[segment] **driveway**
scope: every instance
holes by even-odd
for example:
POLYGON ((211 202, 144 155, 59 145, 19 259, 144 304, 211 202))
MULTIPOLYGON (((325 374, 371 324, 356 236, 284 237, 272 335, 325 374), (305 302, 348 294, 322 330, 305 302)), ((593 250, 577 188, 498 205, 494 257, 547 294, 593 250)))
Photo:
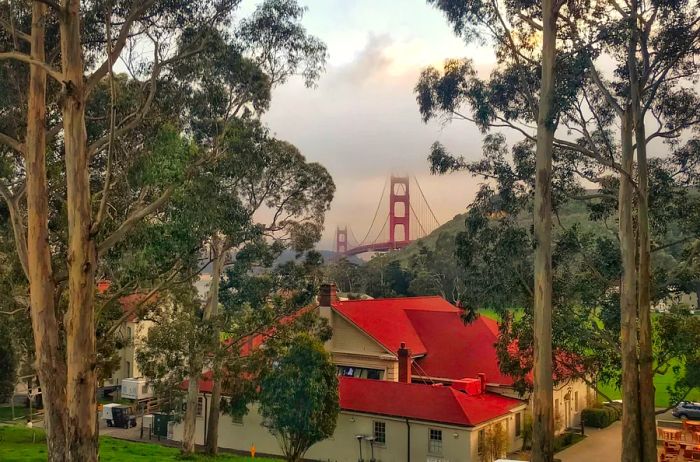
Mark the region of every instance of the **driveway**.
POLYGON ((589 427, 585 430, 587 437, 580 442, 556 454, 555 458, 565 462, 618 461, 621 459, 621 422, 617 421, 605 429, 598 429, 589 427))

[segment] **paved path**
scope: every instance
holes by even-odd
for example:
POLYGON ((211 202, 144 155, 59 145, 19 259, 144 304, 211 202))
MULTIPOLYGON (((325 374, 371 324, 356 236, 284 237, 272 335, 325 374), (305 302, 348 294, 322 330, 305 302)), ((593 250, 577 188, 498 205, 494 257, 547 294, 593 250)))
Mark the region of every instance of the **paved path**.
POLYGON ((554 458, 559 459, 563 462, 596 462, 619 461, 621 457, 621 422, 617 421, 605 429, 586 428, 586 432, 587 438, 576 444, 556 454, 554 458))

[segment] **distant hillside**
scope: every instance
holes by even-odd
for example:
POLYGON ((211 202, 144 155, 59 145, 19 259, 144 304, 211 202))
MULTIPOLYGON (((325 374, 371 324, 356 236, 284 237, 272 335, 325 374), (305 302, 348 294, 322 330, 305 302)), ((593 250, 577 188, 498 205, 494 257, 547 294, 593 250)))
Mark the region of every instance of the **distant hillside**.
MULTIPOLYGON (((564 206, 559 212, 558 217, 562 225, 567 228, 577 223, 581 226, 582 230, 592 232, 596 234, 613 236, 617 232, 616 223, 609 223, 610 229, 606 228, 604 223, 591 221, 589 218, 589 213, 585 205, 581 202, 576 202, 572 201, 564 206)), ((437 240, 441 235, 445 234, 454 238, 457 234, 465 229, 466 212, 455 216, 449 221, 432 232, 431 234, 412 243, 404 249, 390 253, 389 260, 397 260, 403 263, 407 262, 410 257, 418 253, 419 243, 423 243, 427 248, 434 248, 437 240)), ((531 214, 523 214, 519 220, 523 227, 530 227, 532 224, 532 218, 531 214)), ((557 229, 557 225, 555 223, 555 233, 557 229)), ((557 216, 553 218, 557 221, 557 216)))

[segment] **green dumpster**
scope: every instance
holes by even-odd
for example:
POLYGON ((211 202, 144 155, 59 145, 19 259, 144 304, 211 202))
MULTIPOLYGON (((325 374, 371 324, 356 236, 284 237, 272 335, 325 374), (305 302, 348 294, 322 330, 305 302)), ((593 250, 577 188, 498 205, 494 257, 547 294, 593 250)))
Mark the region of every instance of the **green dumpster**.
POLYGON ((168 424, 172 417, 170 414, 164 413, 154 413, 153 424, 153 435, 167 438, 168 434, 168 424))

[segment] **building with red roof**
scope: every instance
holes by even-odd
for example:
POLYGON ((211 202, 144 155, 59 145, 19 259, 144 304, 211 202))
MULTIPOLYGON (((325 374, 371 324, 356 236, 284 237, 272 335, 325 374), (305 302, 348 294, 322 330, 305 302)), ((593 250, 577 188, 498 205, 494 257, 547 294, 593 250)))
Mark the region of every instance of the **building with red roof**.
MULTIPOLYGON (((461 310, 440 297, 416 297, 341 301, 336 295, 334 285, 323 285, 319 298, 318 314, 328 320, 334 334, 326 346, 338 368, 341 412, 333 438, 315 444, 305 456, 310 459, 354 462, 360 460, 396 461, 417 460, 464 462, 480 460, 479 449, 485 434, 499 427, 505 432, 508 451, 520 449, 527 399, 517 395, 512 388, 513 379, 500 372, 495 344, 499 335, 497 321, 482 317, 469 324, 462 322, 461 310)), ((280 455, 278 442, 261 424, 261 419, 254 405, 250 413, 237 423, 225 416, 220 419, 219 437, 221 446, 244 451, 253 443, 259 454, 280 455)), ((587 387, 569 383, 555 391, 555 413, 560 413, 565 425, 573 425, 576 413, 585 406, 587 387)), ((208 399, 211 389, 210 373, 204 373, 200 382, 202 416, 197 425, 196 442, 204 442, 208 399)), ((266 340, 259 336, 244 344, 244 349, 257 348, 266 340)), ((182 425, 176 425, 173 432, 175 439, 181 439, 182 425)))

